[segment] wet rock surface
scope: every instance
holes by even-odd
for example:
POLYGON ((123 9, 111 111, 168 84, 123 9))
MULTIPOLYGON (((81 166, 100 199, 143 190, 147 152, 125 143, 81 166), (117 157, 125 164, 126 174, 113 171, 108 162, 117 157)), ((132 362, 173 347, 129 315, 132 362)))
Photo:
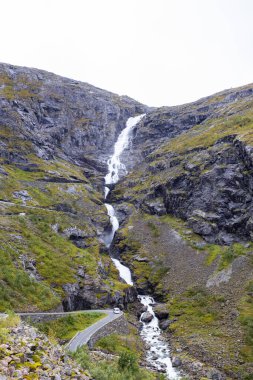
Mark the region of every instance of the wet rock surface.
POLYGON ((162 330, 166 330, 170 325, 172 322, 173 324, 173 320, 169 320, 168 319, 160 321, 159 326, 162 330))
POLYGON ((150 312, 146 311, 146 313, 145 311, 141 317, 141 320, 144 322, 151 322, 151 321, 153 318, 153 316, 150 312))
POLYGON ((143 306, 140 308, 138 308, 137 313, 137 318, 139 319, 143 313, 145 313, 147 310, 147 306, 143 306))

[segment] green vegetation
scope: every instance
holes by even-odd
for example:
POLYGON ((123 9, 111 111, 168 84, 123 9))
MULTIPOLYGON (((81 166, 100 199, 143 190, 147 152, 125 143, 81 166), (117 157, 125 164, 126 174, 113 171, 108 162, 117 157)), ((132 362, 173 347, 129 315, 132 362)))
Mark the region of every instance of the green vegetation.
POLYGON ((128 352, 122 352, 119 358, 114 360, 109 361, 105 360, 101 360, 101 358, 91 359, 91 355, 85 347, 81 347, 72 355, 76 360, 84 369, 88 369, 92 377, 96 380, 165 380, 163 375, 159 376, 144 369, 139 366, 135 354, 128 352))
POLYGON ((62 340, 66 341, 71 339, 77 332, 82 330, 88 327, 106 316, 106 313, 92 312, 87 312, 89 313, 69 314, 66 316, 49 321, 36 323, 35 326, 42 332, 51 337, 53 337, 58 340, 62 340))
MULTIPOLYGON (((112 292, 126 289, 127 285, 118 281, 118 271, 114 267, 108 255, 101 256, 99 252, 99 243, 96 238, 92 237, 94 233, 90 225, 82 219, 78 220, 74 217, 63 212, 50 211, 37 208, 33 209, 28 209, 21 206, 4 206, 0 218, 2 228, 0 232, 1 243, 0 248, 1 255, 0 260, 2 269, 0 275, 0 310, 12 309, 23 311, 48 310, 53 308, 59 304, 64 296, 63 285, 67 283, 73 283, 77 281, 76 272, 80 266, 84 269, 85 273, 95 279, 99 277, 98 260, 102 262, 108 274, 108 278, 104 280, 104 287, 110 287, 112 292), (84 249, 76 247, 65 235, 62 231, 71 226, 78 227, 89 236, 85 241, 88 247, 84 249), (22 260, 35 261, 37 274, 41 277, 41 282, 31 278, 24 268, 22 260), (58 232, 53 231, 52 226, 58 226, 58 232), (26 212, 26 216, 20 216, 19 212, 26 212)), ((81 286, 83 281, 80 277, 79 281, 81 286)))
POLYGON ((24 99, 29 98, 38 97, 38 91, 40 87, 40 82, 38 81, 32 81, 27 77, 23 75, 19 75, 15 81, 6 74, 4 73, 0 73, 0 86, 3 86, 0 90, 0 96, 1 96, 9 100, 12 100, 17 98, 24 99))
POLYGON ((207 265, 209 265, 218 257, 219 257, 219 261, 218 270, 222 270, 228 267, 233 261, 233 260, 239 256, 244 255, 252 251, 253 246, 252 242, 251 244, 250 242, 246 248, 245 245, 238 243, 234 243, 230 246, 222 246, 213 244, 209 244, 205 246, 205 249, 208 253, 207 262, 206 260, 207 265))
MULTIPOLYGON (((50 212, 43 210, 30 209, 28 214, 24 217, 14 214, 11 218, 4 216, 0 217, 3 227, 0 232, 1 242, 0 248, 2 252, 0 260, 2 270, 0 275, 2 280, 0 284, 1 294, 0 310, 5 310, 6 308, 23 309, 27 304, 37 309, 45 310, 50 309, 59 304, 60 300, 59 295, 63 295, 62 287, 63 283, 76 282, 75 271, 78 265, 83 265, 87 270, 87 272, 93 274, 96 269, 96 260, 98 253, 96 246, 92 246, 84 250, 79 249, 63 236, 54 232, 51 226, 57 224, 64 226, 65 213, 50 212), (42 282, 34 281, 23 269, 23 264, 19 262, 22 255, 36 261, 36 269, 43 278, 42 282), (49 287, 54 284, 54 293, 49 287)), ((8 209, 14 211, 12 207, 8 209)))
POLYGON ((202 334, 208 334, 212 331, 215 332, 216 328, 216 321, 220 318, 219 311, 220 303, 224 301, 224 298, 210 294, 204 289, 195 287, 188 290, 183 294, 173 297, 169 303, 169 309, 171 318, 178 317, 178 321, 171 324, 170 329, 175 332, 175 334, 183 335, 202 334))
POLYGON ((160 220, 168 224, 171 228, 175 229, 186 242, 193 248, 198 250, 207 252, 206 264, 210 265, 217 259, 219 260, 218 271, 222 270, 226 268, 232 263, 235 258, 242 255, 246 255, 252 251, 253 247, 253 243, 249 242, 247 245, 239 243, 234 243, 229 246, 224 246, 216 244, 206 244, 202 238, 187 227, 187 223, 181 219, 170 215, 165 215, 160 218, 160 220), (202 247, 200 243, 204 243, 202 247))
POLYGON ((18 326, 20 323, 20 318, 12 312, 11 311, 7 311, 8 315, 6 318, 0 318, 0 344, 5 343, 8 339, 8 329, 14 327, 18 326))
POLYGON ((195 126, 185 133, 174 138, 157 150, 151 156, 163 154, 170 152, 183 153, 198 147, 204 147, 206 148, 211 146, 218 140, 230 135, 237 135, 239 138, 248 143, 253 143, 252 127, 253 127, 253 115, 249 112, 242 116, 233 116, 224 120, 224 118, 214 120, 210 120, 206 123, 195 126))
POLYGON ((131 373, 134 374, 137 372, 138 372, 138 368, 137 359, 135 355, 133 353, 129 352, 122 352, 119 358, 118 362, 118 366, 119 370, 124 372, 126 371, 131 373))
POLYGON ((0 217, 1 229, 0 234, 1 266, 2 270, 0 276, 0 310, 12 309, 22 311, 50 310, 60 304, 64 296, 62 285, 79 281, 82 287, 83 278, 77 279, 77 271, 81 266, 87 275, 95 279, 100 277, 98 264, 99 260, 107 272, 107 277, 101 284, 101 288, 110 289, 113 294, 116 290, 122 291, 128 286, 119 282, 118 273, 107 255, 100 256, 99 249, 99 242, 96 236, 96 226, 105 224, 108 219, 106 209, 102 207, 101 194, 93 190, 89 182, 83 174, 82 168, 62 160, 44 161, 33 154, 31 147, 26 146, 16 135, 12 138, 14 132, 7 128, 0 128, 0 132, 9 144, 15 142, 15 150, 19 148, 29 160, 27 166, 31 165, 32 170, 23 170, 15 165, 11 165, 4 163, 0 166, 8 173, 0 179, 0 199, 5 201, 0 204, 0 217), (84 234, 86 248, 77 248, 65 232, 72 227, 76 228, 84 234), (39 281, 31 277, 29 271, 25 270, 24 262, 35 261, 35 269, 39 281), (24 190, 28 193, 28 199, 24 201, 15 193, 24 190), (75 184, 74 180, 83 181, 75 184))
POLYGON ((171 319, 175 319, 175 322, 170 325, 169 329, 177 339, 182 343, 194 347, 200 346, 202 351, 208 352, 208 361, 211 357, 217 363, 217 351, 224 357, 224 365, 223 370, 228 373, 235 373, 243 379, 250 379, 249 375, 253 356, 252 333, 253 331, 252 326, 253 316, 252 299, 243 299, 241 304, 239 321, 240 321, 244 330, 245 339, 240 340, 241 334, 240 327, 237 322, 227 318, 224 308, 226 299, 221 295, 213 294, 203 288, 195 287, 189 289, 182 294, 172 297, 168 305, 171 319), (234 331, 237 331, 237 342, 241 342, 235 345, 235 340, 234 331), (240 366, 240 362, 246 363, 240 366), (238 361, 238 352, 240 361, 238 361))
POLYGON ((0 277, 0 311, 4 311, 9 309, 20 310, 26 310, 27 305, 35 310, 38 309, 47 310, 59 305, 60 300, 57 296, 53 294, 48 286, 42 282, 40 283, 30 278, 28 274, 23 270, 15 265, 15 257, 17 257, 17 253, 10 244, 1 239, 0 256, 0 264, 1 268, 0 277))
POLYGON ((160 232, 158 227, 151 221, 150 220, 147 224, 147 225, 150 229, 153 237, 155 238, 160 236, 160 232))
POLYGON ((140 356, 142 354, 143 350, 143 345, 138 336, 132 333, 131 334, 125 335, 112 334, 104 337, 105 338, 102 338, 96 342, 95 347, 100 349, 109 353, 116 354, 134 352, 136 356, 140 356))

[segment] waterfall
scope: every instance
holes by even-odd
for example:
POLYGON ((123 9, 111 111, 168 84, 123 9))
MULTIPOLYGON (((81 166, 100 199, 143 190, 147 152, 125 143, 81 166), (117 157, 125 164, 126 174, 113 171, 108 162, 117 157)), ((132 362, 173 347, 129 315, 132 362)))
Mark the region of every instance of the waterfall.
MULTIPOLYGON (((151 313, 153 317, 150 322, 146 322, 142 321, 142 315, 140 319, 142 326, 141 336, 148 346, 147 361, 151 367, 155 368, 159 371, 166 372, 168 379, 175 380, 180 378, 180 377, 172 366, 169 347, 167 343, 163 340, 157 319, 153 310, 152 305, 154 301, 150 296, 141 295, 137 296, 141 304, 147 308, 147 311, 151 313)), ((111 189, 107 185, 116 184, 120 177, 127 174, 126 166, 120 161, 120 157, 123 152, 129 145, 132 130, 135 126, 146 114, 129 118, 126 123, 126 127, 121 132, 114 146, 114 154, 107 160, 108 172, 105 177, 105 186, 104 193, 106 199, 111 189)), ((105 236, 104 241, 108 249, 109 248, 119 227, 119 223, 114 209, 112 205, 105 203, 108 215, 110 217, 111 229, 110 233, 105 236)), ((128 284, 132 286, 133 283, 130 269, 121 263, 118 259, 111 258, 119 272, 119 276, 128 284)))
MULTIPOLYGON (((109 158, 107 162, 108 168, 108 172, 105 177, 105 198, 106 199, 110 191, 109 187, 106 186, 107 185, 113 184, 117 183, 121 175, 128 174, 125 165, 120 161, 120 157, 124 150, 129 146, 130 136, 131 132, 134 127, 145 115, 145 114, 134 117, 130 117, 126 123, 126 127, 122 131, 119 136, 114 146, 114 151, 113 155, 109 158)), ((119 223, 114 209, 112 205, 105 203, 110 220, 112 228, 110 233, 104 237, 104 241, 108 249, 109 248, 113 240, 115 234, 119 227, 119 223)), ((133 285, 130 269, 122 264, 118 259, 111 258, 119 272, 120 277, 129 285, 133 285)))

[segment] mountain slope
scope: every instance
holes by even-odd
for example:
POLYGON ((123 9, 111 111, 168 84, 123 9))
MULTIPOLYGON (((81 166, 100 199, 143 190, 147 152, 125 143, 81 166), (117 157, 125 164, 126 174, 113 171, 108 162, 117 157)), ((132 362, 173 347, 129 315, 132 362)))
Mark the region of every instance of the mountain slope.
POLYGON ((251 379, 253 352, 252 336, 253 226, 252 217, 253 85, 227 90, 192 103, 176 107, 149 108, 127 97, 121 97, 87 84, 60 77, 43 71, 0 64, 0 210, 1 236, 0 309, 31 310, 99 308, 111 304, 124 306, 136 300, 136 290, 154 295, 168 309, 170 316, 164 326, 171 339, 175 355, 180 356, 184 367, 194 380, 202 375, 215 379, 251 379), (131 145, 122 158, 129 172, 110 192, 108 202, 113 203, 121 224, 110 253, 118 257, 131 268, 136 287, 130 287, 121 281, 103 242, 103 235, 111 228, 103 197, 103 189, 107 158, 112 152, 115 141, 129 117, 143 113, 147 114, 134 130, 131 145), (214 373, 210 366, 218 370, 214 373))
POLYGON ((16 310, 45 310, 63 306, 67 310, 101 306, 112 303, 123 303, 134 297, 126 285, 118 281, 118 274, 108 255, 100 255, 101 239, 103 232, 109 225, 106 209, 103 204, 102 181, 106 170, 105 159, 112 149, 113 142, 128 118, 136 113, 142 112, 147 108, 129 98, 119 96, 83 83, 60 77, 40 70, 17 67, 0 64, 0 169, 1 181, 0 185, 1 233, 1 271, 0 292, 2 301, 0 305, 1 311, 12 307, 16 310))
POLYGON ((169 329, 173 334, 175 346, 182 350, 182 357, 186 367, 198 378, 200 369, 192 364, 192 358, 208 365, 213 365, 220 369, 226 378, 248 378, 246 374, 252 372, 252 322, 253 318, 252 295, 253 268, 252 217, 252 175, 253 85, 230 90, 186 105, 152 110, 137 128, 132 144, 131 161, 138 160, 139 164, 116 186, 111 197, 120 216, 124 212, 127 218, 123 218, 122 227, 115 240, 114 251, 132 270, 139 292, 150 292, 166 304, 170 314, 169 329))

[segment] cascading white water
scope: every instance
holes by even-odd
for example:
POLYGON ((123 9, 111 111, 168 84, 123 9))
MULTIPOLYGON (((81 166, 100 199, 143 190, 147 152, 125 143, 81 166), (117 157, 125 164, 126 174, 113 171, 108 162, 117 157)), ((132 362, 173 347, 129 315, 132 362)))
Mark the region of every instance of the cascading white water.
POLYGON ((111 232, 105 237, 105 243, 107 248, 109 248, 113 240, 115 233, 118 229, 119 227, 119 223, 117 218, 115 214, 115 211, 112 205, 105 203, 105 205, 107 209, 108 216, 110 217, 110 221, 112 228, 111 232))
MULTIPOLYGON (((113 240, 115 233, 118 229, 119 227, 119 223, 117 218, 115 214, 115 211, 112 205, 105 203, 105 205, 107 209, 108 215, 110 218, 110 220, 112 228, 111 232, 106 236, 105 235, 104 241, 107 247, 108 248, 109 248, 113 240)), ((119 272, 120 276, 127 284, 132 285, 133 285, 133 282, 131 277, 131 273, 128 267, 127 267, 120 263, 119 259, 111 258, 119 272)))
POLYGON ((150 322, 146 322, 142 321, 143 312, 141 316, 140 320, 143 326, 140 334, 146 343, 148 347, 147 358, 148 363, 159 371, 165 371, 168 376, 169 380, 180 379, 177 373, 173 367, 170 357, 170 351, 168 345, 162 338, 158 320, 153 310, 152 306, 155 303, 153 297, 143 295, 139 295, 138 297, 141 303, 147 308, 147 312, 149 312, 153 317, 150 322))
MULTIPOLYGON (((114 152, 110 159, 107 162, 108 168, 108 172, 105 178, 105 185, 110 185, 118 182, 120 173, 127 174, 126 168, 124 164, 120 162, 120 156, 123 152, 129 145, 130 133, 133 128, 141 119, 145 115, 141 115, 129 118, 126 123, 126 128, 123 129, 118 138, 114 146, 114 152)), ((106 186, 105 187, 105 199, 109 193, 110 189, 106 186)))
MULTIPOLYGON (((141 333, 142 338, 147 344, 149 348, 147 355, 147 359, 151 366, 155 368, 159 371, 165 371, 169 379, 174 380, 180 378, 172 366, 168 344, 161 338, 161 331, 158 324, 158 320, 155 316, 152 306, 154 300, 148 296, 138 296, 140 301, 152 315, 153 319, 148 323, 141 321, 143 325, 141 333)), ((108 168, 108 172, 105 178, 105 199, 106 199, 110 191, 109 185, 117 183, 120 176, 127 173, 125 165, 120 162, 120 157, 123 152, 129 145, 130 135, 131 131, 134 127, 145 115, 141 115, 127 119, 126 128, 121 132, 114 147, 114 152, 110 159, 107 162, 108 168)), ((112 228, 110 233, 105 236, 104 241, 108 249, 109 248, 113 240, 115 234, 119 227, 119 223, 114 209, 112 205, 105 203, 112 228)), ((121 263, 118 259, 111 258, 119 272, 120 277, 129 285, 133 285, 130 269, 121 263)))
POLYGON ((112 260, 114 263, 119 272, 121 278, 124 279, 127 284, 132 286, 133 284, 131 273, 130 269, 122 264, 118 259, 112 258, 112 260))
MULTIPOLYGON (((127 147, 128 147, 130 138, 130 133, 134 126, 146 115, 142 114, 135 117, 131 117, 127 120, 126 124, 126 128, 123 129, 118 138, 114 146, 114 151, 113 155, 109 158, 107 162, 108 168, 108 172, 105 178, 105 200, 111 190, 106 185, 114 184, 118 182, 120 173, 125 174, 127 173, 125 165, 120 162, 120 156, 127 147)), ((115 233, 119 227, 119 223, 112 205, 105 203, 110 220, 112 228, 111 232, 104 237, 104 241, 108 249, 109 248, 113 240, 115 233)), ((119 272, 120 277, 129 285, 133 285, 132 277, 129 268, 123 265, 118 259, 111 258, 119 272)))

